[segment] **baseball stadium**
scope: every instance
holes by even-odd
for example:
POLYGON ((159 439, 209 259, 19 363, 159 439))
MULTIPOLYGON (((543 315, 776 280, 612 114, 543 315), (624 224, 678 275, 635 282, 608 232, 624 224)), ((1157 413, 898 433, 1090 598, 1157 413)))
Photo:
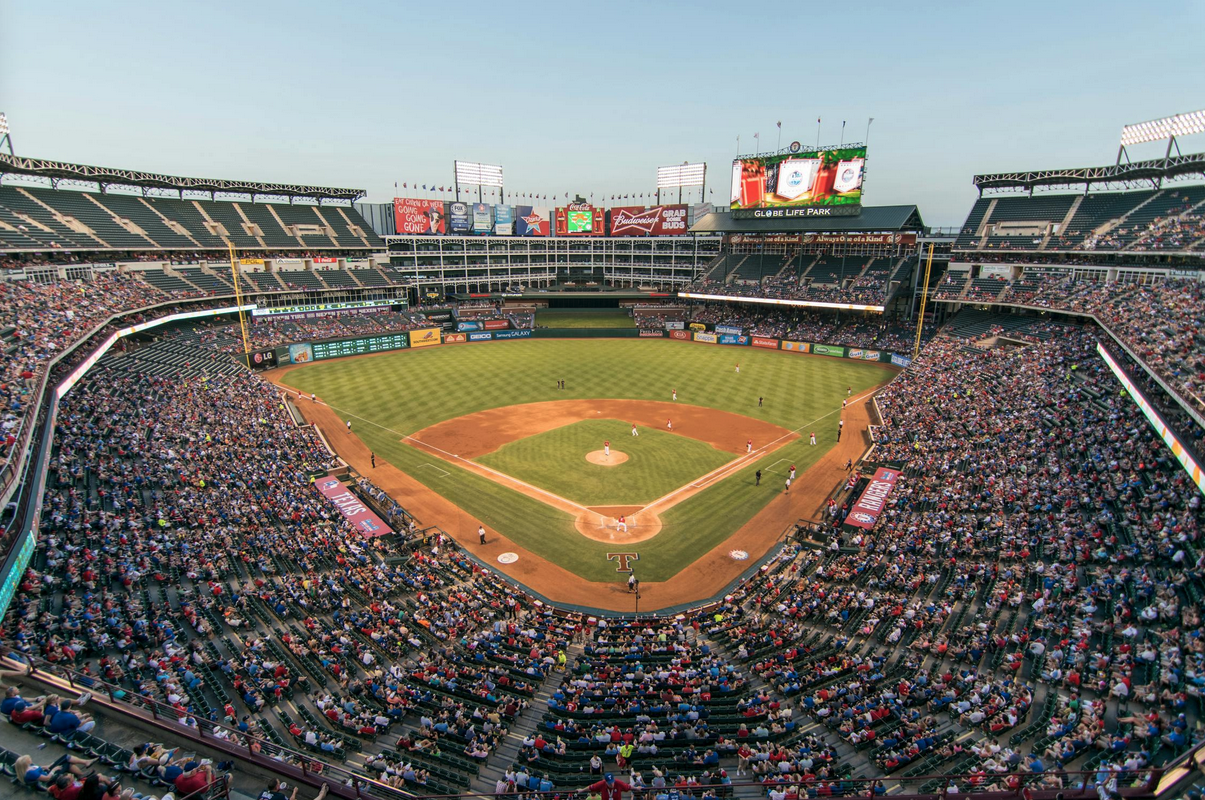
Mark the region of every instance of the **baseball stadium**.
MULTIPOLYGON (((729 98, 725 75, 688 74, 681 85, 712 89, 677 106, 632 88, 625 108, 603 109, 601 80, 590 99, 522 110, 486 95, 500 40, 516 53, 537 40, 509 19, 485 29, 375 2, 325 22, 247 6, 247 24, 277 25, 286 59, 353 35, 365 61, 285 64, 221 44, 216 61, 129 66, 68 46, 41 78, 29 33, 56 25, 65 46, 121 30, 96 10, 0 5, 0 38, 11 54, 0 85, 0 331, 5 442, 0 457, 0 795, 80 800, 469 800, 809 800, 820 797, 1179 800, 1205 793, 1205 507, 1205 135, 1205 116, 1181 85, 1146 91, 1151 76, 1097 77, 1051 53, 1050 75, 1096 99, 1082 138, 1046 143, 1012 126, 1011 113, 1057 138, 1068 124, 1035 97, 949 115, 958 142, 918 144, 917 99, 789 101, 768 86, 729 98), (448 64, 443 39, 479 48, 448 64), (102 112, 82 99, 129 91, 102 112), (465 81, 452 98, 427 91, 465 81), (611 141, 582 132, 594 119, 611 141)), ((635 56, 648 31, 600 18, 591 41, 568 19, 539 21, 541 35, 609 72, 627 60, 691 72, 685 45, 635 56)), ((149 43, 224 30, 217 10, 143 9, 130 31, 149 43)), ((864 66, 821 64, 815 78, 902 86, 876 50, 864 66)), ((706 9, 648 8, 650 30, 706 9)), ((715 31, 747 24, 733 9, 711 11, 715 31)), ((1003 94, 1033 75, 978 76, 1003 94)), ((868 36, 911 23, 893 8, 868 36)))

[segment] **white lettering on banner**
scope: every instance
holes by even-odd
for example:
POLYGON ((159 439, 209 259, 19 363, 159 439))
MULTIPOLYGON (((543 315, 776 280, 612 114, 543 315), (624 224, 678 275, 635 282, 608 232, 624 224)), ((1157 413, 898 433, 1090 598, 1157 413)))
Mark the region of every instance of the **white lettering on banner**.
POLYGON ((892 492, 893 484, 885 482, 872 482, 863 493, 860 498, 858 504, 864 507, 868 510, 877 513, 881 510, 888 496, 892 492))
POLYGON ((345 492, 337 495, 330 495, 328 498, 343 510, 349 514, 368 512, 368 508, 364 506, 360 500, 349 492, 345 492))

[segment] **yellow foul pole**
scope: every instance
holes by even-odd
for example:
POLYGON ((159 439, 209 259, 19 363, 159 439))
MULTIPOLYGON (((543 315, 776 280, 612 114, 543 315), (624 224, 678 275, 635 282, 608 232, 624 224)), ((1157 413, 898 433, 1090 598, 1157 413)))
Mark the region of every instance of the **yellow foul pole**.
POLYGON ((242 338, 244 346, 244 356, 246 364, 250 368, 249 353, 250 349, 245 316, 243 309, 239 264, 233 244, 228 242, 229 254, 237 306, 242 338))
POLYGON ((934 247, 932 241, 929 246, 922 290, 922 295, 917 325, 915 342, 913 354, 913 359, 917 358, 919 354, 927 300, 928 288, 932 263, 934 247))

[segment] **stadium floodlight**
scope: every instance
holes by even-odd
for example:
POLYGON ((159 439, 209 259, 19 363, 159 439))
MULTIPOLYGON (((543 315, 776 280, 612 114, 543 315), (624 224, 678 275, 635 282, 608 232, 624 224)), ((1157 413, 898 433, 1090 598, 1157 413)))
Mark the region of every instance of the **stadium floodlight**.
POLYGON ((497 187, 501 188, 503 184, 502 166, 489 165, 473 162, 454 161, 455 179, 458 184, 497 187))
POLYGON ((703 185, 705 181, 706 163, 684 163, 680 165, 665 166, 657 168, 657 189, 673 188, 703 185))
POLYGON ((1200 110, 1149 121, 1132 124, 1124 126, 1121 133, 1121 143, 1122 147, 1143 143, 1158 141, 1205 132, 1205 110, 1200 110))

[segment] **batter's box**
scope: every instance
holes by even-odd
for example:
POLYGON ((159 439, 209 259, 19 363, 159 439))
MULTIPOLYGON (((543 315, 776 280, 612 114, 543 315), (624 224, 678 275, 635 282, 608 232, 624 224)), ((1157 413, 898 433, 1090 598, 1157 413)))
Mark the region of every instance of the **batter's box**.
POLYGON ((429 469, 435 471, 441 478, 450 476, 451 473, 431 463, 424 463, 415 468, 417 469, 429 469))

